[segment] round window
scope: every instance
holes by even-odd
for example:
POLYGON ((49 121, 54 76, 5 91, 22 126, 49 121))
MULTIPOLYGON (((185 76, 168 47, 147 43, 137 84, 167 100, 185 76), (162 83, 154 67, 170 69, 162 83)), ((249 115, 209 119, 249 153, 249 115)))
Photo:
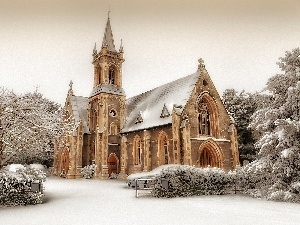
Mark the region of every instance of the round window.
POLYGON ((115 117, 117 115, 116 111, 112 109, 113 110, 110 110, 109 114, 111 117, 115 117))

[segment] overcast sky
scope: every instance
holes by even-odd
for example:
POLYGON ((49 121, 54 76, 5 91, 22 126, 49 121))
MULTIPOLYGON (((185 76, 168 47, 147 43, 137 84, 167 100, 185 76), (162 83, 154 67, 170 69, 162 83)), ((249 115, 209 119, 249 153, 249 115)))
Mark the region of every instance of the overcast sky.
POLYGON ((207 69, 221 96, 225 88, 234 88, 239 91, 244 90, 251 92, 263 90, 269 77, 280 72, 276 63, 285 52, 300 46, 300 0, 292 0, 161 0, 15 0, 0 0, 0 85, 19 93, 33 91, 37 88, 48 98, 63 104, 69 87, 69 81, 73 80, 73 89, 76 95, 89 97, 92 89, 93 79, 92 50, 96 41, 99 50, 101 46, 109 8, 112 28, 117 51, 119 48, 121 39, 123 39, 125 61, 123 65, 123 86, 128 97, 147 91, 160 85, 196 72, 199 58, 203 58, 207 69))

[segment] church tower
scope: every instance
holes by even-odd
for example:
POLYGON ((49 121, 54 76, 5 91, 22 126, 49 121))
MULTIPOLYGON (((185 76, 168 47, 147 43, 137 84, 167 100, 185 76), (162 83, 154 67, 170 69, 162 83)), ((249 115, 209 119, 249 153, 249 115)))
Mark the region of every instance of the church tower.
POLYGON ((93 50, 94 82, 93 89, 89 98, 88 118, 91 135, 90 149, 91 149, 90 155, 96 165, 96 172, 95 176, 101 178, 106 178, 112 174, 110 173, 119 173, 120 169, 119 163, 120 155, 120 142, 119 133, 124 124, 125 116, 125 102, 126 98, 125 93, 122 87, 122 64, 124 63, 122 40, 119 51, 116 51, 110 22, 109 14, 107 21, 101 48, 99 52, 97 51, 96 44, 93 50))

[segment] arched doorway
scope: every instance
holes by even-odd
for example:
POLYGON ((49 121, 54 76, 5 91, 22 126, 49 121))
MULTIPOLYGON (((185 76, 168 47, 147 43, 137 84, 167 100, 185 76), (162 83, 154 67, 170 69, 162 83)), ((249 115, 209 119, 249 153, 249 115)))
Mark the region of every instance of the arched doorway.
POLYGON ((199 164, 200 162, 200 167, 208 167, 208 166, 212 167, 216 167, 216 160, 214 155, 212 151, 208 148, 204 148, 201 153, 200 155, 199 164))
POLYGON ((224 159, 223 155, 222 150, 218 144, 214 141, 212 139, 208 139, 208 140, 201 144, 198 151, 198 155, 197 166, 200 167, 204 168, 210 166, 210 167, 214 167, 223 168, 223 163, 224 159))
POLYGON ((118 172, 118 168, 119 160, 115 153, 111 153, 108 158, 108 174, 110 177, 112 173, 117 174, 118 172))

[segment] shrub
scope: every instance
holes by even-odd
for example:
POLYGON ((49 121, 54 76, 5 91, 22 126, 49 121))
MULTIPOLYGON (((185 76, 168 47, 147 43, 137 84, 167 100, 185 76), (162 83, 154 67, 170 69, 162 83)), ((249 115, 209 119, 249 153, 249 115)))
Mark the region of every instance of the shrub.
POLYGON ((95 166, 96 168, 95 164, 91 164, 93 165, 88 165, 81 169, 81 173, 83 177, 84 178, 89 179, 93 177, 95 172, 95 166))
POLYGON ((35 181, 41 182, 45 181, 46 177, 45 173, 40 170, 32 169, 27 168, 27 169, 18 170, 17 172, 13 172, 6 170, 0 171, 0 205, 9 206, 25 205, 32 204, 37 204, 42 203, 44 194, 40 192, 35 193, 31 191, 31 183, 35 181))
POLYGON ((179 165, 166 168, 154 179, 154 184, 152 190, 152 195, 156 197, 172 197, 200 195, 218 195, 225 194, 226 190, 230 184, 230 180, 228 175, 221 169, 217 168, 197 168, 190 166, 185 166, 179 165), (168 180, 168 188, 164 188, 162 185, 162 180, 168 180))

